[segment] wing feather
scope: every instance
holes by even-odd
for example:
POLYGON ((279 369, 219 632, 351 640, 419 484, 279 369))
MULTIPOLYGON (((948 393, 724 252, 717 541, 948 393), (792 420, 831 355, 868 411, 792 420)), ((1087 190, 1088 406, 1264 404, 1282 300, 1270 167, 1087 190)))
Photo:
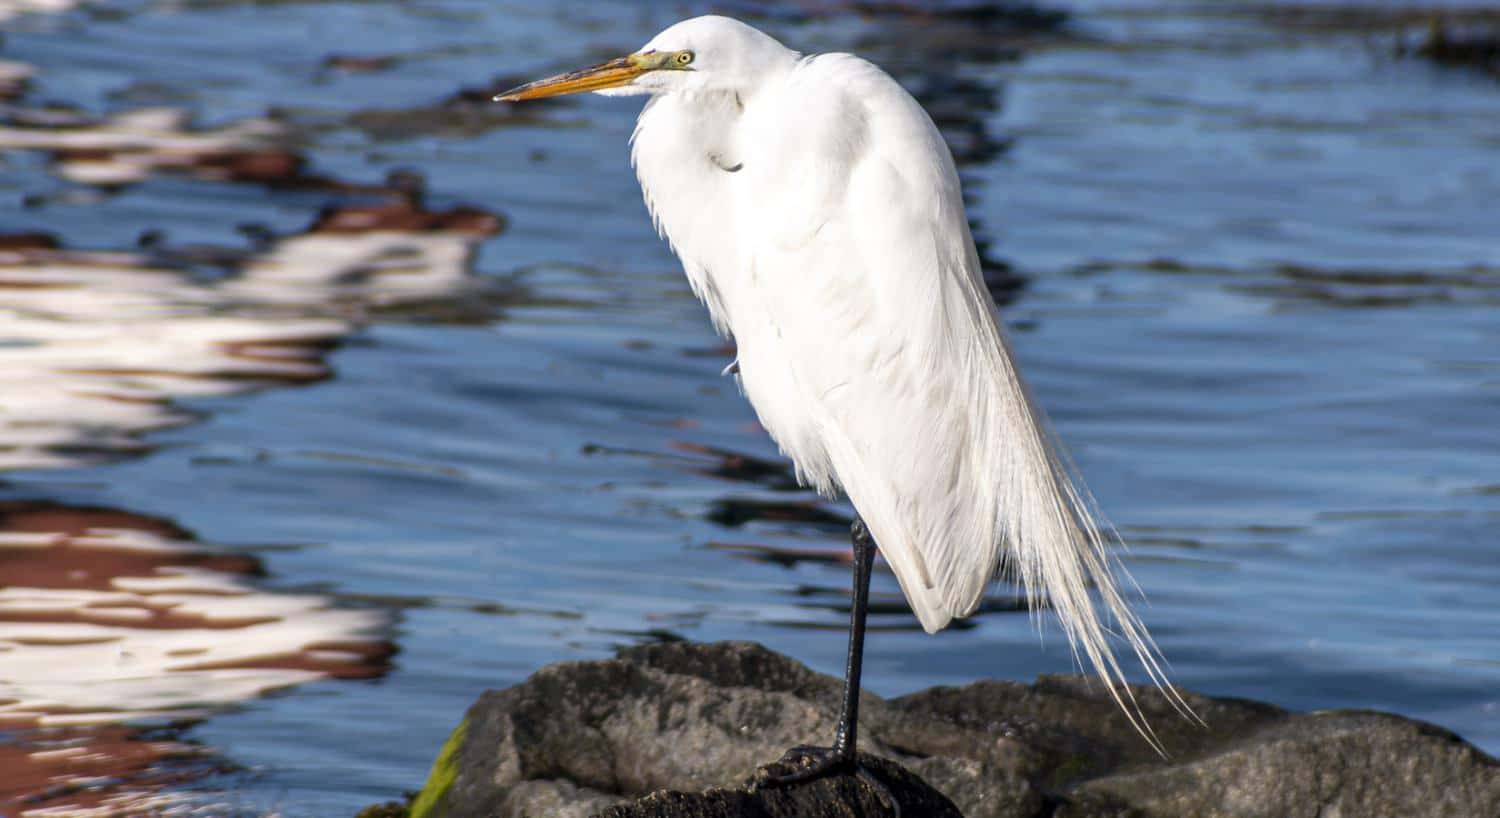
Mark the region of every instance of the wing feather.
POLYGON ((791 75, 759 93, 746 112, 739 142, 745 165, 733 208, 739 240, 735 327, 744 388, 759 416, 807 481, 828 493, 841 486, 866 522, 926 630, 935 631, 976 609, 989 581, 1001 568, 1021 582, 1034 606, 1044 593, 1074 646, 1112 686, 1125 678, 1106 639, 1106 625, 1088 587, 1095 586, 1103 609, 1155 679, 1162 678, 1153 644, 1120 595, 1087 496, 1076 487, 1017 371, 982 279, 951 157, 932 121, 903 89, 873 65, 849 55, 824 55, 804 61, 791 75))

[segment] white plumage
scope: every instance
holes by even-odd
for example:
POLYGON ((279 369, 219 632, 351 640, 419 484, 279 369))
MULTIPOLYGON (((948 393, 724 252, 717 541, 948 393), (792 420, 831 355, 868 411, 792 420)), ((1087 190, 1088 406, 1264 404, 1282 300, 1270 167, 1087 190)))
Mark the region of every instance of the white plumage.
POLYGON ((803 57, 755 29, 725 17, 701 17, 673 25, 628 59, 653 65, 671 54, 692 63, 688 70, 652 69, 601 94, 652 94, 633 136, 632 157, 648 206, 718 328, 737 343, 740 383, 763 425, 795 464, 801 480, 830 497, 842 489, 868 526, 923 627, 931 633, 974 611, 997 570, 1019 579, 1033 605, 1046 599, 1069 637, 1112 690, 1125 678, 1106 637, 1109 620, 1157 681, 1162 679, 1153 644, 1118 592, 1089 499, 1072 480, 1014 364, 981 273, 951 155, 932 120, 901 86, 873 64, 845 53, 803 57))

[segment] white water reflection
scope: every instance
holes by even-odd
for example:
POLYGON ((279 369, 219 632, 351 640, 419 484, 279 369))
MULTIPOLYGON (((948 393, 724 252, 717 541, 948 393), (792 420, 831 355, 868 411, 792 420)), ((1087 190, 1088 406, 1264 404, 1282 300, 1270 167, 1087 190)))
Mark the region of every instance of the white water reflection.
POLYGON ((69 506, 47 502, 0 502, 0 564, 6 583, 0 590, 0 724, 8 736, 0 751, 0 813, 32 816, 140 814, 170 806, 181 797, 162 794, 160 787, 212 772, 212 752, 176 741, 174 730, 147 740, 141 724, 189 724, 220 708, 278 689, 326 678, 370 678, 388 670, 390 614, 386 610, 337 608, 324 596, 270 592, 253 581, 263 571, 257 558, 207 546, 168 521, 113 509, 69 506))
MULTIPOLYGON (((321 595, 279 593, 257 586, 258 560, 205 547, 170 523, 126 512, 35 503, 0 503, 0 728, 12 731, 0 748, 0 813, 87 816, 167 809, 177 802, 160 788, 211 772, 210 753, 174 740, 143 740, 137 721, 187 723, 270 691, 329 677, 364 678, 387 671, 389 610, 339 608, 321 595)), ((229 277, 208 280, 152 263, 145 254, 62 250, 47 236, 9 236, 0 252, 0 470, 69 467, 144 450, 142 435, 197 418, 177 401, 315 381, 329 376, 325 353, 355 329, 367 309, 452 297, 466 288, 475 243, 499 227, 498 219, 472 210, 427 211, 408 195, 391 199, 328 210, 308 232, 280 239, 238 259, 229 277)))
POLYGON ((208 130, 190 130, 188 112, 172 108, 148 108, 119 113, 100 121, 65 111, 25 112, 19 118, 23 124, 0 126, 0 149, 45 150, 53 153, 55 173, 71 182, 95 185, 120 185, 142 181, 157 171, 184 170, 212 176, 233 176, 235 159, 250 152, 269 150, 285 136, 282 127, 267 119, 251 119, 208 130))
POLYGON ((0 680, 0 723, 40 726, 61 726, 118 722, 147 715, 159 718, 199 718, 210 710, 276 689, 328 676, 372 675, 380 671, 365 664, 370 657, 390 652, 376 636, 390 618, 382 611, 333 608, 322 596, 268 592, 251 583, 260 566, 254 558, 208 548, 163 521, 117 511, 32 504, 0 505, 0 563, 5 566, 6 586, 0 589, 0 653, 4 658, 4 676, 0 680))
POLYGON ((36 236, 0 250, 0 401, 0 470, 65 467, 143 449, 141 434, 190 422, 195 415, 173 403, 176 399, 232 394, 273 385, 305 383, 327 377, 326 351, 354 330, 364 309, 450 296, 466 287, 475 243, 498 228, 498 220, 476 211, 427 212, 406 201, 346 208, 328 214, 308 233, 283 239, 244 260, 237 275, 221 281, 198 281, 176 270, 154 267, 140 254, 58 250, 36 236))
MULTIPOLYGON (((0 471, 75 467, 148 450, 148 433, 195 421, 201 414, 182 401, 314 382, 331 376, 326 354, 360 327, 372 310, 451 300, 470 291, 475 246, 502 226, 498 217, 473 209, 430 210, 422 205, 419 183, 361 188, 302 174, 301 159, 276 144, 274 127, 257 119, 211 131, 187 131, 184 116, 153 109, 74 129, 72 117, 0 129, 0 147, 47 150, 55 173, 70 181, 109 186, 138 182, 165 170, 220 181, 289 182, 362 198, 327 209, 306 232, 262 241, 254 250, 150 246, 138 252, 70 251, 44 233, 0 237, 0 471)), ((180 730, 212 713, 271 691, 326 678, 370 678, 388 671, 390 609, 340 607, 326 595, 274 592, 255 581, 264 571, 256 558, 206 546, 170 522, 119 510, 14 500, 0 503, 0 765, 0 815, 73 816, 158 813, 194 807, 165 788, 214 772, 213 752, 176 740, 180 730), (142 723, 175 725, 165 737, 143 732, 142 723)))
POLYGON ((27 14, 57 13, 66 11, 84 4, 85 0, 0 0, 0 22, 7 21, 15 17, 27 14))

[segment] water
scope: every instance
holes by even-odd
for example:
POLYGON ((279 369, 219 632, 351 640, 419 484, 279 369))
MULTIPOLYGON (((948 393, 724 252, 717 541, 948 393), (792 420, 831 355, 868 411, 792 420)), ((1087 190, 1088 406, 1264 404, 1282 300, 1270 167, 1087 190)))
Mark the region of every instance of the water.
MULTIPOLYGON (((7 714, 0 752, 46 772, 31 750, 83 746, 105 754, 94 789, 47 803, 181 798, 291 816, 338 815, 417 786, 442 739, 480 690, 516 683, 545 662, 598 657, 646 638, 755 639, 833 673, 844 653, 840 508, 793 489, 723 368, 726 355, 646 216, 625 156, 635 103, 583 98, 520 112, 448 99, 631 49, 697 4, 425 2, 129 3, 11 19, 0 57, 34 66, 30 88, 9 114, 63 102, 94 118, 149 106, 183 109, 265 167, 280 149, 305 154, 306 172, 275 184, 226 180, 222 160, 141 159, 142 148, 167 142, 173 122, 131 132, 125 169, 94 154, 8 149, 0 175, 8 231, 48 230, 79 256, 26 250, 0 266, 0 455, 10 470, 0 488, 0 680, 32 715, 7 714), (455 213, 417 233, 309 227, 323 206, 389 203, 405 227, 464 203, 507 218, 506 229, 455 213), (224 649, 224 627, 243 654, 185 674, 169 650, 224 649), (62 683, 111 660, 85 715, 62 683), (400 167, 426 176, 426 203, 378 187, 400 167), (395 57, 369 71, 324 65, 329 54, 395 57), (37 734, 70 712, 89 725, 37 734), (112 189, 89 183, 124 172, 139 180, 112 189), (141 577, 183 585, 170 600, 141 577), (215 604, 255 616, 226 623, 215 604), (153 732, 118 726, 122 709, 153 732), (172 746, 141 754, 142 735, 172 746)), ((1500 552, 1500 319, 1500 82, 1391 56, 1391 43, 1421 29, 1395 7, 1083 0, 984 22, 898 14, 853 15, 832 3, 733 7, 804 50, 858 49, 918 88, 955 146, 1019 358, 1100 502, 1132 547, 1125 561, 1151 601, 1140 611, 1185 687, 1297 708, 1375 707, 1433 721, 1500 752, 1500 552)), ((898 610, 894 579, 878 574, 866 684, 880 694, 1072 669, 1056 628, 1038 633, 1003 586, 973 625, 926 637, 898 610)))

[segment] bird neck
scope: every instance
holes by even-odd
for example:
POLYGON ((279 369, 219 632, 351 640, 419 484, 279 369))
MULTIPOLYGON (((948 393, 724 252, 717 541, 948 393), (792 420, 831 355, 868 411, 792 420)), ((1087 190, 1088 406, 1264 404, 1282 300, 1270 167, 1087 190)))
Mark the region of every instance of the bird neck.
POLYGON ((652 100, 638 122, 635 139, 638 161, 643 148, 652 147, 642 143, 653 143, 658 148, 649 152, 672 157, 678 162, 705 165, 705 170, 727 170, 738 162, 737 130, 745 110, 746 100, 743 92, 731 90, 703 90, 662 96, 652 100))
POLYGON ((658 228, 681 259, 694 292, 706 303, 717 328, 726 335, 731 331, 730 294, 735 286, 736 267, 728 257, 736 210, 736 183, 742 179, 743 160, 739 128, 747 101, 730 91, 664 95, 653 98, 642 112, 633 138, 632 159, 647 205, 658 228))

